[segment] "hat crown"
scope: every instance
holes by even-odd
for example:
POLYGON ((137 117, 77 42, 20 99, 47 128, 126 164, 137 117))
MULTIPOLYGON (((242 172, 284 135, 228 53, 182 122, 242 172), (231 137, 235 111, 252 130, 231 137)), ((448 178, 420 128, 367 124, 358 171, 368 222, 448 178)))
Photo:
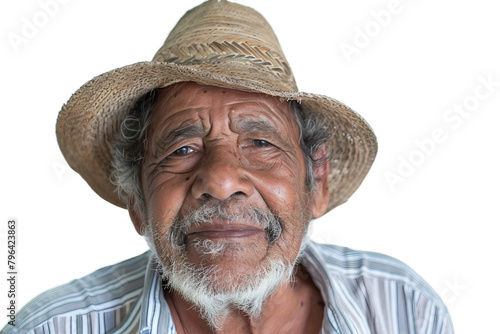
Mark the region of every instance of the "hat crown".
POLYGON ((173 63, 194 67, 215 74, 220 74, 245 80, 266 88, 288 91, 297 91, 297 87, 290 67, 285 57, 277 38, 269 24, 261 14, 251 8, 230 2, 210 0, 188 11, 180 20, 168 36, 164 44, 154 56, 153 61, 173 63))

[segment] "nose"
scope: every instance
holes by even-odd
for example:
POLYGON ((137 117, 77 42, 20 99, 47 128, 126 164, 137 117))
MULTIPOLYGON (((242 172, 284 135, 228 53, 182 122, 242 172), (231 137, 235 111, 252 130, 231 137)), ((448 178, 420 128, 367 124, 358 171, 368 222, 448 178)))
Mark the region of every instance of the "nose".
POLYGON ((214 198, 222 201, 230 198, 245 197, 250 197, 254 191, 253 185, 247 177, 245 173, 245 169, 241 164, 236 152, 230 150, 223 146, 207 150, 202 162, 199 166, 197 176, 192 188, 192 194, 195 199, 202 200, 208 198, 214 198))

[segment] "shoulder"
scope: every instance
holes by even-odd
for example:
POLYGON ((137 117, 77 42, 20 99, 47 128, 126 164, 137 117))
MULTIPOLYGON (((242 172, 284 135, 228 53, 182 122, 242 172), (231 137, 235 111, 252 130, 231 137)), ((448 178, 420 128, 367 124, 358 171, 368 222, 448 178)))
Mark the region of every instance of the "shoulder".
POLYGON ((310 247, 316 255, 321 264, 331 273, 352 279, 362 277, 383 278, 395 280, 411 284, 415 284, 426 283, 418 274, 407 265, 400 260, 384 254, 373 252, 355 250, 345 247, 333 245, 319 244, 311 242, 310 247))
POLYGON ((317 272, 324 273, 321 279, 330 288, 334 295, 346 302, 356 304, 356 309, 360 312, 371 316, 367 320, 373 328, 386 328, 382 332, 393 333, 388 328, 397 323, 400 331, 410 326, 434 333, 451 333, 453 330, 446 306, 438 295, 426 281, 411 268, 401 261, 390 256, 374 252, 360 251, 340 246, 319 244, 311 242, 306 255, 308 263, 315 266, 317 272))
POLYGON ((435 298, 439 300, 438 296, 425 280, 406 264, 399 260, 384 254, 373 252, 354 250, 349 248, 333 245, 318 244, 311 241, 310 250, 320 266, 331 276, 344 281, 371 281, 384 282, 402 285, 416 289, 421 291, 429 297, 435 298))
MULTIPOLYGON (((119 317, 118 313, 123 316, 135 303, 141 294, 144 284, 144 279, 150 255, 148 251, 146 253, 113 265, 102 268, 84 277, 72 281, 68 283, 45 292, 35 298, 19 311, 16 317, 16 327, 7 325, 1 333, 26 333, 33 329, 47 326, 51 327, 60 325, 71 326, 68 321, 80 322, 91 315, 103 318, 103 314, 109 318, 113 313, 117 313, 114 318, 119 317)), ((64 329, 55 332, 65 332, 64 329)))

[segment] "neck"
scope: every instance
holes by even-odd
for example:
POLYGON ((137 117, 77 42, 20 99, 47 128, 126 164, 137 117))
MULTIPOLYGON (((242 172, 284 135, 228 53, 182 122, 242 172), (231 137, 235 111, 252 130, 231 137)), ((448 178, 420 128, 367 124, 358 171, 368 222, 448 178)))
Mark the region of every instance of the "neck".
POLYGON ((170 308, 178 334, 199 333, 215 333, 219 334, 232 333, 253 333, 257 334, 276 333, 318 333, 321 328, 324 304, 320 293, 304 267, 299 266, 293 283, 283 283, 269 296, 263 304, 261 314, 253 318, 237 309, 231 310, 221 323, 218 329, 212 329, 202 317, 193 304, 183 299, 177 292, 165 290, 165 297, 170 308))

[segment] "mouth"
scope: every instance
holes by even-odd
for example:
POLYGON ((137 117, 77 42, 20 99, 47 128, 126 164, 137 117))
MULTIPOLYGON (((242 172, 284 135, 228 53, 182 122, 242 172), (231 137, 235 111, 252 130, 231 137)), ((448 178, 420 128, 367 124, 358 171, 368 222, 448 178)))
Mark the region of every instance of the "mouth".
POLYGON ((237 238, 242 238, 254 236, 260 234, 266 234, 266 230, 254 227, 243 225, 220 225, 210 225, 198 226, 197 228, 186 235, 187 238, 206 239, 214 239, 237 238))
POLYGON ((270 244, 274 244, 282 234, 284 227, 280 218, 274 213, 254 208, 245 208, 236 214, 228 214, 218 207, 202 207, 182 217, 178 217, 171 228, 170 237, 174 245, 182 248, 186 247, 189 243, 207 240, 214 240, 222 241, 225 239, 229 242, 245 242, 248 240, 256 241, 256 238, 263 238, 270 244))

